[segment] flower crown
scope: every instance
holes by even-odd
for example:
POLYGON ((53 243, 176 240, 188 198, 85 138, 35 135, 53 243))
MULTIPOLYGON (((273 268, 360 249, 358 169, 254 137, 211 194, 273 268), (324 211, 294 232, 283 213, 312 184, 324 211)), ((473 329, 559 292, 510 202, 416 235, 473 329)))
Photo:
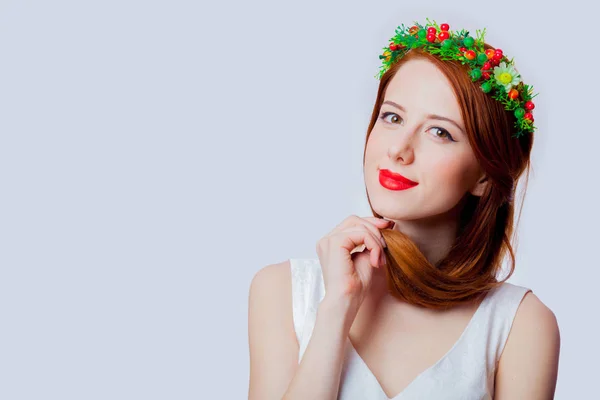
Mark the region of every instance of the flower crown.
POLYGON ((375 77, 380 79, 391 66, 411 49, 420 48, 444 60, 456 60, 471 67, 469 74, 473 82, 481 82, 480 87, 484 93, 490 93, 493 98, 503 104, 506 110, 513 111, 516 118, 515 126, 516 130, 514 137, 519 137, 536 129, 532 112, 536 105, 530 100, 538 94, 533 95, 533 87, 522 82, 520 75, 513 65, 513 60, 505 57, 501 49, 484 49, 484 43, 485 29, 476 31, 476 38, 470 36, 468 30, 450 31, 447 22, 439 25, 434 21, 427 20, 427 28, 416 22, 412 27, 408 28, 403 25, 397 27, 388 47, 383 48, 384 52, 379 57, 382 61, 380 71, 375 77))

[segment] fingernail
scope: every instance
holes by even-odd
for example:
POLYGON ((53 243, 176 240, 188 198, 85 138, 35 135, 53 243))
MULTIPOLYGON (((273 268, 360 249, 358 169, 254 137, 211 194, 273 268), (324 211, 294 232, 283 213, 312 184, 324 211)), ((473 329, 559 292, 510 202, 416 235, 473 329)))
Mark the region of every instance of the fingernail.
POLYGON ((381 237, 380 240, 381 241, 382 245, 384 248, 388 246, 387 245, 384 239, 381 237))

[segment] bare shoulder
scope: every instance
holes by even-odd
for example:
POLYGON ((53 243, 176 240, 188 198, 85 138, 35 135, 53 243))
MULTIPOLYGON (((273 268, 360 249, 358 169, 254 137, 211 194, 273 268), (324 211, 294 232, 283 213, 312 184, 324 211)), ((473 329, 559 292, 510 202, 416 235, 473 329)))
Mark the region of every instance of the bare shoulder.
POLYGON ((251 282, 249 292, 249 306, 278 313, 278 317, 292 310, 292 298, 291 267, 289 259, 281 262, 265 266, 256 272, 251 282))
POLYGON ((253 315, 253 320, 248 322, 260 323, 262 327, 270 326, 272 320, 279 321, 292 322, 286 326, 293 328, 292 303, 292 298, 291 267, 289 259, 281 262, 265 266, 256 272, 251 282, 249 292, 249 316, 253 315))
POLYGON ((248 310, 248 331, 250 362, 249 399, 262 399, 281 398, 293 376, 298 364, 298 355, 299 345, 294 328, 292 304, 290 260, 280 262, 263 267, 255 273, 249 288, 248 310))
POLYGON ((291 291, 291 267, 289 259, 281 262, 265 266, 256 272, 251 283, 250 290, 255 289, 259 289, 266 286, 276 290, 282 290, 282 286, 289 286, 291 291))
POLYGON ((496 372, 496 385, 495 398, 500 399, 524 398, 533 399, 546 399, 553 398, 557 379, 560 348, 560 333, 557 320, 553 311, 547 306, 532 292, 527 292, 518 308, 496 372))

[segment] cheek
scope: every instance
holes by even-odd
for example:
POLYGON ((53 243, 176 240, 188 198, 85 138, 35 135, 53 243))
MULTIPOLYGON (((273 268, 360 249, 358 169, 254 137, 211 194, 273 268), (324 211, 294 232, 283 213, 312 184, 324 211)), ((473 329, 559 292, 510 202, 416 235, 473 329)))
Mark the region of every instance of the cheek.
POLYGON ((382 156, 386 153, 387 149, 375 133, 374 129, 368 139, 366 146, 365 155, 365 164, 368 165, 378 160, 382 160, 382 156))
POLYGON ((473 175, 473 169, 470 162, 465 161, 462 157, 455 155, 451 157, 443 157, 431 160, 428 168, 431 182, 438 188, 446 188, 445 192, 456 192, 461 196, 470 186, 473 175))

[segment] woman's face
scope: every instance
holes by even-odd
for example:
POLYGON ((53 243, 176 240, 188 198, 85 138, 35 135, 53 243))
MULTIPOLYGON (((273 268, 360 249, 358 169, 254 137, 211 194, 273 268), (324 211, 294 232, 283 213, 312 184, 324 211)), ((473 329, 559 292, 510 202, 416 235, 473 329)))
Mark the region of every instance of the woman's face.
POLYGON ((467 192, 480 196, 486 183, 478 183, 478 179, 484 177, 467 138, 459 106, 450 83, 440 70, 428 60, 419 58, 407 61, 397 72, 388 85, 377 121, 368 139, 365 157, 365 182, 372 208, 383 217, 396 220, 414 220, 442 216, 458 209, 457 205, 467 192), (399 174, 418 184, 402 190, 406 185, 380 177, 380 171, 385 169, 399 174))

